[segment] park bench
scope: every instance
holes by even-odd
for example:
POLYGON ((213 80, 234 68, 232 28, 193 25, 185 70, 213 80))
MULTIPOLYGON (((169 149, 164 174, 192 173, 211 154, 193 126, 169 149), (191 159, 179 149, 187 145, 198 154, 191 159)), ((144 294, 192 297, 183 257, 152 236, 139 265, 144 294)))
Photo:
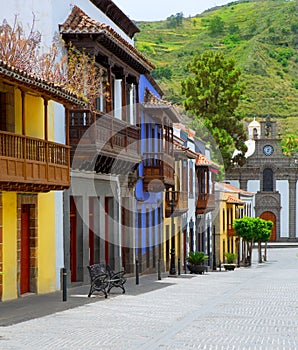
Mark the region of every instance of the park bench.
POLYGON ((90 278, 90 288, 88 296, 89 298, 95 291, 99 292, 103 292, 106 299, 112 288, 118 288, 122 289, 122 292, 125 293, 124 285, 126 281, 125 275, 125 271, 121 271, 117 272, 113 271, 113 270, 109 264, 94 264, 87 267, 89 272, 90 278))

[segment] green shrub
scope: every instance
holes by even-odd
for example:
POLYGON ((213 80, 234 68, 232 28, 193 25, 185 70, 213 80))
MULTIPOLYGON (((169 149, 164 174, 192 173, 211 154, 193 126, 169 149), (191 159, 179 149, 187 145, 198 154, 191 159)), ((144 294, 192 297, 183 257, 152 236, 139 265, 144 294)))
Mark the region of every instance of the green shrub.
POLYGON ((208 255, 207 257, 204 252, 198 251, 194 252, 189 252, 189 254, 187 258, 186 259, 187 263, 194 265, 201 265, 208 259, 208 255))
POLYGON ((236 253, 229 253, 227 252, 223 255, 225 255, 227 263, 231 264, 234 263, 238 256, 236 253))

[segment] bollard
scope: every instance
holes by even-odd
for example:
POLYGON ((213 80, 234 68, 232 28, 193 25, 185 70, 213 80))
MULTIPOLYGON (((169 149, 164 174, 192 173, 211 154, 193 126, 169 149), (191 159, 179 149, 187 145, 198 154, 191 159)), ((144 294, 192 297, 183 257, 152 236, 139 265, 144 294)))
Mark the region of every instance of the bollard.
POLYGON ((178 258, 178 275, 181 275, 181 271, 180 258, 178 258))
POLYGON ((66 268, 63 268, 62 271, 62 276, 63 274, 62 278, 63 292, 63 301, 67 301, 67 272, 66 268))
POLYGON ((158 261, 158 280, 161 280, 161 262, 159 258, 158 261))
POLYGON ((136 261, 136 285, 139 285, 139 262, 137 258, 136 261))
POLYGON ((175 260, 175 250, 173 247, 170 252, 170 257, 171 255, 170 262, 170 269, 169 274, 172 276, 176 275, 175 260))

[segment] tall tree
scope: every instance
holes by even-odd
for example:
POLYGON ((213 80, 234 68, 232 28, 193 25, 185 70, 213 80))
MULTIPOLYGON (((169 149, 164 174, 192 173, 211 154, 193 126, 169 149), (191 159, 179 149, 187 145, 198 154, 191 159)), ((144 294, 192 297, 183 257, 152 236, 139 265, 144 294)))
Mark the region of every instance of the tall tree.
POLYGON ((231 163, 232 153, 237 148, 240 152, 233 161, 243 166, 245 159, 244 155, 247 149, 245 144, 246 136, 245 130, 242 121, 243 117, 235 112, 238 105, 240 97, 244 90, 244 85, 240 81, 241 71, 235 67, 235 60, 226 60, 221 52, 207 51, 199 55, 195 55, 192 61, 187 64, 187 69, 190 73, 182 83, 182 93, 185 97, 184 105, 185 109, 191 113, 194 119, 202 119, 204 124, 211 133, 221 152, 226 170, 231 163))

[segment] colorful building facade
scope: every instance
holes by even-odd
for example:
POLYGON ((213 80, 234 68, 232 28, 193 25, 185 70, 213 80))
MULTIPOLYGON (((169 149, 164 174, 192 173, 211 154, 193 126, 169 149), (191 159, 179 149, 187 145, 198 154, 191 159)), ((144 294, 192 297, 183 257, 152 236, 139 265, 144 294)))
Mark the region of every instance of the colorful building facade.
POLYGON ((65 106, 63 125, 68 122, 69 110, 73 105, 82 104, 74 95, 62 89, 0 61, 0 105, 1 115, 0 148, 0 163, 1 167, 0 184, 0 216, 1 220, 0 233, 0 297, 2 301, 16 298, 26 293, 44 293, 56 290, 56 248, 55 191, 70 187, 70 165, 68 139, 68 131, 65 136, 66 145, 54 141, 54 109, 51 101, 55 101, 65 106))
POLYGON ((234 220, 245 216, 252 217, 252 205, 254 198, 254 193, 248 192, 235 187, 228 183, 222 182, 216 182, 215 184, 216 200, 219 207, 217 215, 215 219, 215 248, 216 266, 218 266, 226 260, 225 253, 232 253, 237 254, 237 261, 239 264, 242 259, 242 242, 239 237, 235 235, 235 231, 233 225, 234 220))

